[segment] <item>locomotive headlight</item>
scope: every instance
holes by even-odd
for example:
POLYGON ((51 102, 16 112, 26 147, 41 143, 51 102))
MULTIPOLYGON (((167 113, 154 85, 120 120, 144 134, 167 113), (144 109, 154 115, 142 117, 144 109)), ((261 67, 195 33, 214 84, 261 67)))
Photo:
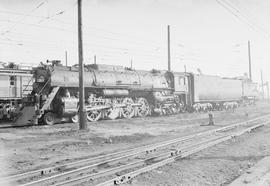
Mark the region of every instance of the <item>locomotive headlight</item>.
POLYGON ((44 83, 45 81, 45 77, 43 76, 39 76, 36 78, 36 82, 40 83, 44 83))

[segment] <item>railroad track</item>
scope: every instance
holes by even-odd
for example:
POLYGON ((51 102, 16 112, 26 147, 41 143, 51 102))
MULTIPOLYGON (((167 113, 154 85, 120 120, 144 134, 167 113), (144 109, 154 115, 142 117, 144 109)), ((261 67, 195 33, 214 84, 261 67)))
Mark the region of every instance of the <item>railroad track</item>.
POLYGON ((89 158, 78 161, 28 172, 7 177, 0 184, 6 182, 12 185, 34 186, 35 185, 80 185, 86 183, 86 185, 115 185, 126 182, 138 175, 174 161, 177 159, 185 157, 209 147, 227 140, 264 125, 270 123, 268 119, 270 115, 266 115, 254 119, 207 131, 154 144, 108 154, 89 158))

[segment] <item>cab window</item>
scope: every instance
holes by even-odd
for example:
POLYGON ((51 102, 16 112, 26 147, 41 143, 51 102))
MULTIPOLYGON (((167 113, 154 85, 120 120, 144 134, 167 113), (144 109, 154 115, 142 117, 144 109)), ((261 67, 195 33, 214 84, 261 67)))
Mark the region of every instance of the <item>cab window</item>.
POLYGON ((185 79, 185 77, 178 77, 178 81, 179 85, 184 86, 186 84, 185 79))
POLYGON ((15 76, 10 76, 10 85, 15 85, 15 76))

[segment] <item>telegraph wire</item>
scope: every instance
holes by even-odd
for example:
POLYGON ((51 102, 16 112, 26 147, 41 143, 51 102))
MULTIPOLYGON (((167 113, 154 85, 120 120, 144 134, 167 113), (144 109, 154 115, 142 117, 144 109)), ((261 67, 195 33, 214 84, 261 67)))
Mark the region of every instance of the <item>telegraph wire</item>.
MULTIPOLYGON (((18 15, 31 17, 38 18, 42 18, 40 19, 42 20, 38 21, 38 25, 39 24, 46 20, 49 20, 64 24, 69 25, 76 25, 73 23, 67 22, 56 19, 54 17, 58 15, 62 15, 63 13, 67 11, 68 10, 64 10, 54 14, 51 16, 45 17, 47 16, 40 16, 25 14, 18 13, 14 12, 6 11, 0 11, 1 14, 1 12, 4 13, 18 15)), ((110 31, 109 31, 105 29, 98 28, 91 26, 83 25, 84 30, 85 29, 89 29, 101 31, 112 34, 116 35, 125 36, 129 38, 133 38, 137 36, 131 36, 123 34, 110 31)), ((162 43, 160 43, 156 41, 143 38, 137 37, 138 38, 143 40, 140 42, 135 41, 137 42, 132 41, 132 42, 137 43, 155 43, 160 45, 162 43), (151 42, 146 42, 146 40, 150 41, 151 42)), ((117 39, 109 37, 99 36, 98 37, 108 38, 106 39, 115 40, 128 40, 126 39, 117 39)), ((19 22, 18 24, 20 24, 19 22)), ((160 47, 162 47, 161 45, 160 47)))
POLYGON ((265 37, 266 35, 268 39, 270 39, 270 35, 264 31, 260 30, 260 28, 256 25, 255 25, 248 20, 245 16, 243 16, 239 10, 227 2, 223 0, 217 0, 215 1, 228 11, 236 17, 239 21, 243 22, 248 25, 248 26, 256 32, 259 32, 264 33, 265 37), (233 8, 235 11, 234 11, 230 8, 233 8), (236 10, 237 13, 235 13, 236 10), (240 14, 241 16, 241 17, 239 16, 240 14))
MULTIPOLYGON (((4 13, 14 14, 17 15, 28 16, 38 18, 43 18, 37 23, 41 23, 42 21, 51 19, 51 20, 59 22, 65 24, 70 25, 71 23, 61 21, 52 18, 56 15, 63 14, 66 10, 63 11, 58 12, 60 13, 56 13, 51 16, 48 17, 31 15, 27 14, 22 14, 14 12, 2 11, 4 13)), ((42 28, 49 29, 53 29, 61 31, 65 31, 67 32, 74 33, 74 31, 57 27, 51 27, 39 25, 28 23, 17 22, 8 20, 0 20, 2 21, 11 22, 16 24, 20 24, 42 28)), ((144 43, 145 39, 142 40, 142 42, 135 41, 130 41, 126 39, 121 39, 104 36, 97 35, 95 34, 91 34, 91 35, 92 36, 98 37, 109 40, 113 40, 125 42, 132 43, 138 45, 143 44, 144 47, 145 45, 144 43)), ((85 26, 84 24, 84 28, 88 29, 92 29, 101 30, 105 32, 114 34, 119 35, 124 35, 114 32, 108 31, 104 29, 101 29, 93 27, 85 26)), ((149 46, 157 48, 155 50, 162 48, 164 49, 167 48, 163 46, 149 45, 149 46)), ((90 35, 90 34, 86 33, 88 35, 90 35)), ((158 43, 157 41, 156 43, 158 43)), ((178 44, 177 45, 178 47, 178 44)))
MULTIPOLYGON (((31 13, 35 11, 44 5, 47 1, 48 0, 46 0, 40 3, 34 8, 30 11, 31 13)), ((15 26, 15 24, 12 26, 10 26, 12 27, 7 30, 1 33, 1 35, 3 35, 7 34, 11 29, 12 31, 15 26)), ((24 19, 28 16, 24 16, 20 21, 26 20, 24 19)))
POLYGON ((0 10, 0 13, 8 14, 22 16, 36 18, 47 18, 44 16, 33 15, 20 13, 11 11, 6 11, 0 10))
MULTIPOLYGON (((27 41, 23 41, 11 40, 12 44, 20 46, 25 46, 27 45, 21 43, 29 43, 27 44, 36 46, 34 45, 42 46, 46 45, 46 47, 51 46, 51 48, 59 48, 59 49, 67 47, 73 48, 77 48, 76 47, 75 45, 67 45, 64 47, 65 46, 60 46, 53 43, 48 42, 46 43, 27 41)), ((135 52, 137 51, 129 50, 122 50, 118 48, 114 48, 114 49, 122 51, 123 52, 111 51, 110 52, 110 53, 119 54, 127 54, 141 57, 144 56, 148 57, 157 58, 159 59, 165 57, 163 56, 154 55, 146 54, 142 54, 141 51, 135 52)), ((108 53, 107 51, 103 49, 104 50, 98 49, 93 49, 91 48, 92 51, 101 51, 103 53, 108 53)), ((90 45, 86 44, 86 46, 92 46, 93 44, 90 45)), ((103 48, 105 48, 104 46, 103 48)))
MULTIPOLYGON (((3 21, 12 22, 12 23, 28 25, 28 26, 32 25, 30 26, 35 26, 41 28, 54 29, 67 32, 74 33, 74 31, 69 30, 61 28, 55 27, 51 27, 39 25, 27 23, 18 22, 6 20, 1 20, 3 21)), ((56 15, 63 14, 64 12, 65 11, 60 11, 60 12, 55 14, 52 16, 48 17, 43 17, 43 19, 51 19, 56 15)), ((134 50, 130 49, 121 48, 117 48, 118 49, 122 50, 126 50, 130 53, 134 53, 134 50)), ((114 38, 105 37, 102 38, 107 39, 118 40, 114 38)), ((41 7, 44 3, 40 4, 35 8, 37 8, 41 7)), ((165 47, 159 46, 156 48, 167 48, 165 47)), ((111 49, 113 49, 111 48, 116 49, 116 48, 110 47, 105 47, 111 49)), ((117 34, 114 32, 110 32, 109 30, 109 33, 112 33, 117 34)), ((104 31, 107 31, 103 29, 101 29, 104 31)), ((25 17, 27 17, 26 14, 25 17)), ((40 23, 42 20, 39 22, 40 23)), ((91 36, 93 35, 92 33, 91 36)), ((22 44, 17 44, 20 45, 22 44)), ((150 51, 153 52, 155 51, 150 51)), ((33 45, 33 42, 32 43, 33 45)))
MULTIPOLYGON (((94 48, 90 48, 94 51, 108 52, 109 51, 110 53, 123 54, 129 54, 139 56, 151 56, 157 58, 163 58, 165 55, 166 54, 162 55, 162 53, 149 50, 139 50, 127 48, 117 47, 108 46, 97 44, 90 44, 86 42, 85 43, 86 46, 96 47, 94 48)), ((77 47, 75 43, 71 42, 62 41, 58 42, 39 42, 25 39, 23 40, 13 40, 9 39, 9 41, 11 41, 19 43, 21 44, 17 44, 22 46, 24 45, 20 43, 30 43, 32 45, 43 45, 52 46, 55 48, 63 48, 68 47, 75 48, 77 47), (62 42, 69 43, 68 45, 63 46, 58 44, 62 42)), ((180 54, 176 53, 172 53, 172 55, 177 57, 178 58, 182 56, 177 56, 180 54)), ((19 37, 22 38, 24 37, 19 37)))
MULTIPOLYGON (((75 31, 67 29, 61 27, 45 26, 37 24, 30 23, 26 23, 22 22, 8 20, 4 19, 5 20, 0 20, 0 22, 4 22, 11 23, 19 24, 29 26, 45 29, 51 30, 55 30, 70 33, 76 33, 75 31)), ((122 39, 117 39, 109 37, 103 36, 101 36, 94 34, 86 32, 84 32, 84 35, 96 36, 97 37, 109 40, 112 40, 126 42, 131 43, 142 46, 144 46, 146 45, 140 42, 133 42, 135 41, 130 42, 122 39)), ((148 45, 149 46, 157 48, 166 48, 161 46, 148 45)), ((11 31, 6 31, 6 33, 8 33, 11 31)))
POLYGON ((0 20, 0 22, 6 22, 10 23, 21 24, 23 25, 36 27, 41 28, 47 29, 52 30, 50 29, 57 30, 67 32, 75 33, 74 32, 74 31, 69 30, 58 27, 44 26, 31 23, 26 23, 22 22, 14 21, 3 19, 4 20, 0 20))
POLYGON ((39 8, 47 1, 44 1, 40 3, 34 10, 39 8))
MULTIPOLYGON (((58 15, 61 15, 67 11, 68 10, 64 10, 47 17, 45 16, 40 16, 25 14, 13 12, 5 11, 0 11, 0 13, 12 14, 17 15, 36 18, 40 18, 41 20, 37 22, 39 24, 46 20, 49 20, 57 22, 62 24, 69 25, 76 25, 73 23, 67 22, 59 20, 54 18, 55 17, 58 15)), ((111 40, 117 40, 126 41, 136 43, 147 43, 149 44, 150 42, 144 42, 148 39, 137 37, 140 39, 142 39, 143 40, 139 42, 137 41, 132 41, 130 39, 131 38, 134 38, 135 36, 126 36, 129 37, 129 39, 118 39, 110 37, 95 35, 98 37, 111 40)), ((121 35, 125 36, 125 35, 123 34, 118 33, 109 31, 104 29, 97 28, 92 26, 83 25, 84 30, 85 29, 96 30, 106 32, 112 34, 118 35, 122 36, 121 35)), ((153 46, 157 46, 156 45, 152 43, 156 43, 160 45, 161 43, 151 40, 151 43, 153 46)), ((7 22, 12 22, 16 24, 23 24, 22 22, 18 22, 8 20, 10 21, 7 22)), ((34 24, 31 25, 34 26, 34 24)), ((161 47, 163 46, 158 46, 161 47)))
POLYGON ((64 10, 61 10, 57 12, 50 16, 46 17, 38 22, 38 24, 42 23, 43 21, 51 19, 57 16, 62 15, 66 12, 72 9, 77 5, 77 1, 76 0, 74 4, 73 2, 73 5, 71 7, 64 10))
MULTIPOLYGON (((246 18, 248 21, 249 19, 251 23, 257 27, 257 29, 261 30, 261 32, 262 32, 268 36, 270 39, 270 33, 265 30, 264 29, 264 28, 259 25, 254 23, 254 20, 251 20, 250 15, 249 17, 250 13, 251 12, 248 12, 245 8, 245 11, 241 10, 241 11, 237 8, 236 8, 234 3, 233 3, 229 0, 227 1, 226 2, 227 4, 234 9, 240 13, 238 14, 242 14, 242 16, 246 18), (244 11, 244 15, 243 13, 244 11), (249 13, 246 13, 247 12, 249 13)), ((253 18, 255 17, 253 16, 252 16, 253 18)), ((225 0, 223 1, 225 2, 225 0)), ((244 9, 243 7, 242 9, 244 9)))
MULTIPOLYGON (((159 55, 154 54, 152 55, 148 53, 150 52, 146 52, 146 54, 143 54, 142 51, 138 50, 137 51, 131 50, 122 50, 118 48, 113 48, 118 51, 111 50, 112 48, 108 47, 104 47, 98 46, 98 48, 89 48, 90 45, 86 44, 87 50, 92 52, 94 54, 104 55, 103 54, 114 56, 125 55, 129 55, 134 57, 143 58, 159 59, 162 60, 167 57, 165 56, 167 55, 159 55), (109 52, 108 50, 109 48, 109 52)), ((76 46, 72 45, 64 46, 66 47, 60 46, 58 46, 53 43, 46 43, 23 41, 18 41, 12 40, 12 42, 17 42, 11 44, 21 46, 27 47, 27 44, 21 44, 24 43, 29 43, 28 45, 31 45, 36 46, 34 45, 42 46, 46 47, 47 50, 48 46, 51 46, 51 50, 53 48, 63 49, 67 47, 72 48, 76 48, 76 46)), ((196 57, 188 55, 183 55, 186 57, 181 57, 173 54, 173 57, 176 61, 177 59, 182 60, 202 61, 205 61, 200 58, 201 57, 196 57)))
MULTIPOLYGON (((90 44, 93 45, 100 48, 100 47, 103 48, 115 50, 125 51, 128 52, 126 51, 133 53, 143 52, 150 53, 148 52, 153 53, 157 53, 157 51, 149 50, 141 50, 131 49, 124 47, 125 48, 121 47, 117 47, 107 46, 96 44, 90 44)), ((49 44, 54 44, 58 45, 60 43, 58 42, 46 42, 46 44, 51 43, 49 44)), ((73 31, 67 30, 64 31, 68 31, 73 33, 73 31)), ((85 41, 85 45, 88 45, 87 41, 86 43, 85 41)), ((9 34, 15 33, 17 32, 12 32, 9 34)), ((72 45, 76 46, 76 44, 74 44, 72 45)), ((173 54, 176 54, 174 51, 173 54)), ((16 34, 20 34, 22 33, 18 33, 16 34)), ((28 34, 24 34, 22 35, 26 35, 28 34)), ((24 23, 22 24, 27 24, 25 23, 24 23)), ((22 37, 21 37, 19 38, 24 38, 22 37)), ((39 43, 42 44, 42 42, 39 43)), ((55 27, 54 29, 56 29, 55 27)), ((47 29, 47 26, 46 27, 47 29)), ((62 29, 61 30, 62 32, 62 29)), ((36 42, 36 39, 35 40, 36 42)), ((66 41, 65 42, 66 44, 66 41)))
MULTIPOLYGON (((36 54, 34 55, 38 54, 34 51, 38 51, 41 49, 37 48, 31 48, 31 51, 30 49, 26 47, 22 47, 23 45, 18 44, 14 43, 10 43, 0 42, 0 45, 6 45, 4 46, 8 45, 20 47, 19 50, 23 50, 27 52, 27 53, 36 54)), ((56 48, 46 48, 46 52, 47 50, 49 54, 50 53, 58 54, 61 52, 58 52, 54 49, 56 48)), ((62 51, 61 54, 62 56, 62 51)))
POLYGON ((244 21, 246 25, 247 23, 249 27, 250 25, 250 28, 254 30, 255 29, 252 24, 251 26, 250 23, 245 20, 244 20, 238 15, 228 7, 228 4, 227 6, 223 4, 224 2, 221 0, 216 0, 216 2, 222 6, 224 8, 230 13, 234 15, 238 20, 239 18, 239 21, 243 22, 244 21), (223 3, 221 3, 222 1, 223 3))

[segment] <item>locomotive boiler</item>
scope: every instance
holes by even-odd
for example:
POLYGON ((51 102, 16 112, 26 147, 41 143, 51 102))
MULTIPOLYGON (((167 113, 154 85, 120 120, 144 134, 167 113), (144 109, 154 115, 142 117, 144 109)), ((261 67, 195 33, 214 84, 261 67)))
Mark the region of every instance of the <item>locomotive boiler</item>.
MULTIPOLYGON (((150 71, 136 70, 125 68, 120 66, 102 65, 94 65, 86 65, 84 68, 85 102, 86 100, 87 119, 90 121, 96 121, 102 118, 115 119, 119 117, 130 118, 137 116, 141 117, 157 113, 157 114, 178 113, 180 106, 179 99, 173 94, 172 83, 172 74, 165 71, 160 71, 154 70, 150 71)), ((51 64, 42 64, 34 70, 34 74, 35 82, 33 86, 33 93, 38 97, 37 106, 38 119, 47 124, 53 124, 58 118, 68 117, 75 122, 77 121, 78 102, 78 87, 79 83, 78 76, 78 66, 67 67, 63 66, 56 61, 51 64)))

